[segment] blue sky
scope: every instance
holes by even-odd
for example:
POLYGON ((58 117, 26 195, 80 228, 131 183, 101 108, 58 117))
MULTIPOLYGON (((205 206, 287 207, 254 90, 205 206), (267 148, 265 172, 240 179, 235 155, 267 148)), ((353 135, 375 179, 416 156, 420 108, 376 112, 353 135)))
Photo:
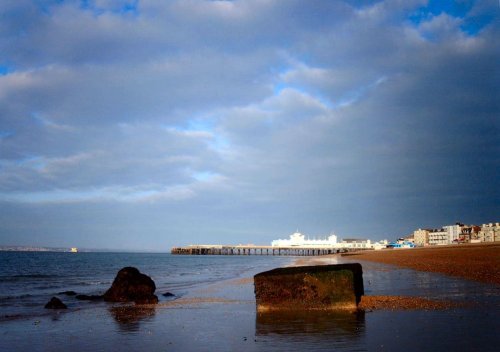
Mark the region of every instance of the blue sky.
POLYGON ((479 224, 499 220, 499 144, 500 82, 499 1, 398 1, 276 1, 122 0, 52 1, 7 0, 0 7, 0 245, 31 245, 164 251, 173 246, 196 243, 265 244, 299 229, 310 236, 328 235, 332 230, 340 237, 396 238, 421 227, 437 227, 458 221, 479 224))

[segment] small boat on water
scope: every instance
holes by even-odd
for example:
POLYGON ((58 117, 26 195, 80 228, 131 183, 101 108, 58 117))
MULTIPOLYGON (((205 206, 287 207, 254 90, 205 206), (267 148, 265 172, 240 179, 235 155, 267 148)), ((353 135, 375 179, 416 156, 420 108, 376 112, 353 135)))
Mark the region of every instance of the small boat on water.
POLYGON ((78 251, 77 247, 72 247, 70 250, 71 253, 77 253, 78 251))

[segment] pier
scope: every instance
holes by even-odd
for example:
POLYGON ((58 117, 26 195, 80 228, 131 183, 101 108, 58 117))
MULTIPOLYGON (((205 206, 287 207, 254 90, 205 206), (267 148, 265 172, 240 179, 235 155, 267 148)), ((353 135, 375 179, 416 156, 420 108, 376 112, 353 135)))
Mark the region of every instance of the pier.
POLYGON ((356 250, 360 250, 360 248, 342 248, 328 247, 294 246, 281 247, 273 246, 238 245, 189 245, 191 246, 179 247, 173 247, 171 250, 171 254, 180 255, 267 255, 290 256, 318 256, 339 253, 343 253, 356 250))

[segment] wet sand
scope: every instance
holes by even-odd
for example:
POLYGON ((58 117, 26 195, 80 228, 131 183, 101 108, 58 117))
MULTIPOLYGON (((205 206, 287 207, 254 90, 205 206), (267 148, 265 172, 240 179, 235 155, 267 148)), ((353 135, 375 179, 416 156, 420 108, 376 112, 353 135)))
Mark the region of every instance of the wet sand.
POLYGON ((363 296, 359 305, 358 304, 358 309, 366 311, 381 310, 438 310, 455 308, 464 305, 451 301, 434 300, 426 298, 410 296, 363 296))
POLYGON ((500 284, 500 243, 492 244, 469 244, 450 246, 443 246, 408 249, 391 249, 376 251, 369 251, 351 254, 342 257, 343 259, 352 260, 363 260, 376 262, 385 264, 389 264, 421 271, 434 272, 480 282, 495 284, 500 284))

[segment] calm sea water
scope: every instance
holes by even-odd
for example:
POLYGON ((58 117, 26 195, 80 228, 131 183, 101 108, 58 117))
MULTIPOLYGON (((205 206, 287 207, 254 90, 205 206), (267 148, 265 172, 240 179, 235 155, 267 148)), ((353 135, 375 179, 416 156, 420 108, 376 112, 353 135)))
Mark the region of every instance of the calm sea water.
POLYGON ((89 306, 88 301, 80 301, 75 298, 60 293, 64 291, 74 291, 79 294, 94 295, 102 295, 110 286, 117 272, 125 266, 134 266, 154 280, 157 288, 156 292, 160 300, 167 300, 173 298, 164 298, 162 294, 168 292, 173 293, 177 297, 182 297, 192 289, 205 284, 241 276, 248 272, 257 272, 289 264, 292 259, 283 257, 241 256, 178 256, 167 254, 127 253, 89 253, 35 252, 0 252, 0 321, 46 314, 47 312, 43 307, 52 296, 58 296, 72 308, 84 308, 89 306))
MULTIPOLYGON (((366 295, 405 295, 457 301, 467 305, 447 310, 427 311, 378 311, 355 314, 326 313, 256 314, 253 284, 247 280, 226 280, 234 278, 247 278, 261 271, 290 264, 297 258, 265 256, 174 256, 166 254, 90 253, 58 253, 0 252, 0 351, 145 351, 433 351, 497 351, 500 344, 498 329, 500 322, 500 287, 431 273, 421 272, 362 261, 365 291, 366 295), (152 277, 156 284, 160 303, 173 299, 160 296, 167 291, 187 299, 200 297, 217 298, 225 302, 188 305, 159 305, 155 308, 139 310, 106 303, 81 301, 57 293, 69 290, 88 295, 101 294, 110 286, 118 270, 125 266, 133 266, 152 277), (60 296, 70 309, 61 312, 43 309, 44 304, 54 295, 60 296)), ((324 263, 332 264, 350 259, 335 257, 324 263)))

